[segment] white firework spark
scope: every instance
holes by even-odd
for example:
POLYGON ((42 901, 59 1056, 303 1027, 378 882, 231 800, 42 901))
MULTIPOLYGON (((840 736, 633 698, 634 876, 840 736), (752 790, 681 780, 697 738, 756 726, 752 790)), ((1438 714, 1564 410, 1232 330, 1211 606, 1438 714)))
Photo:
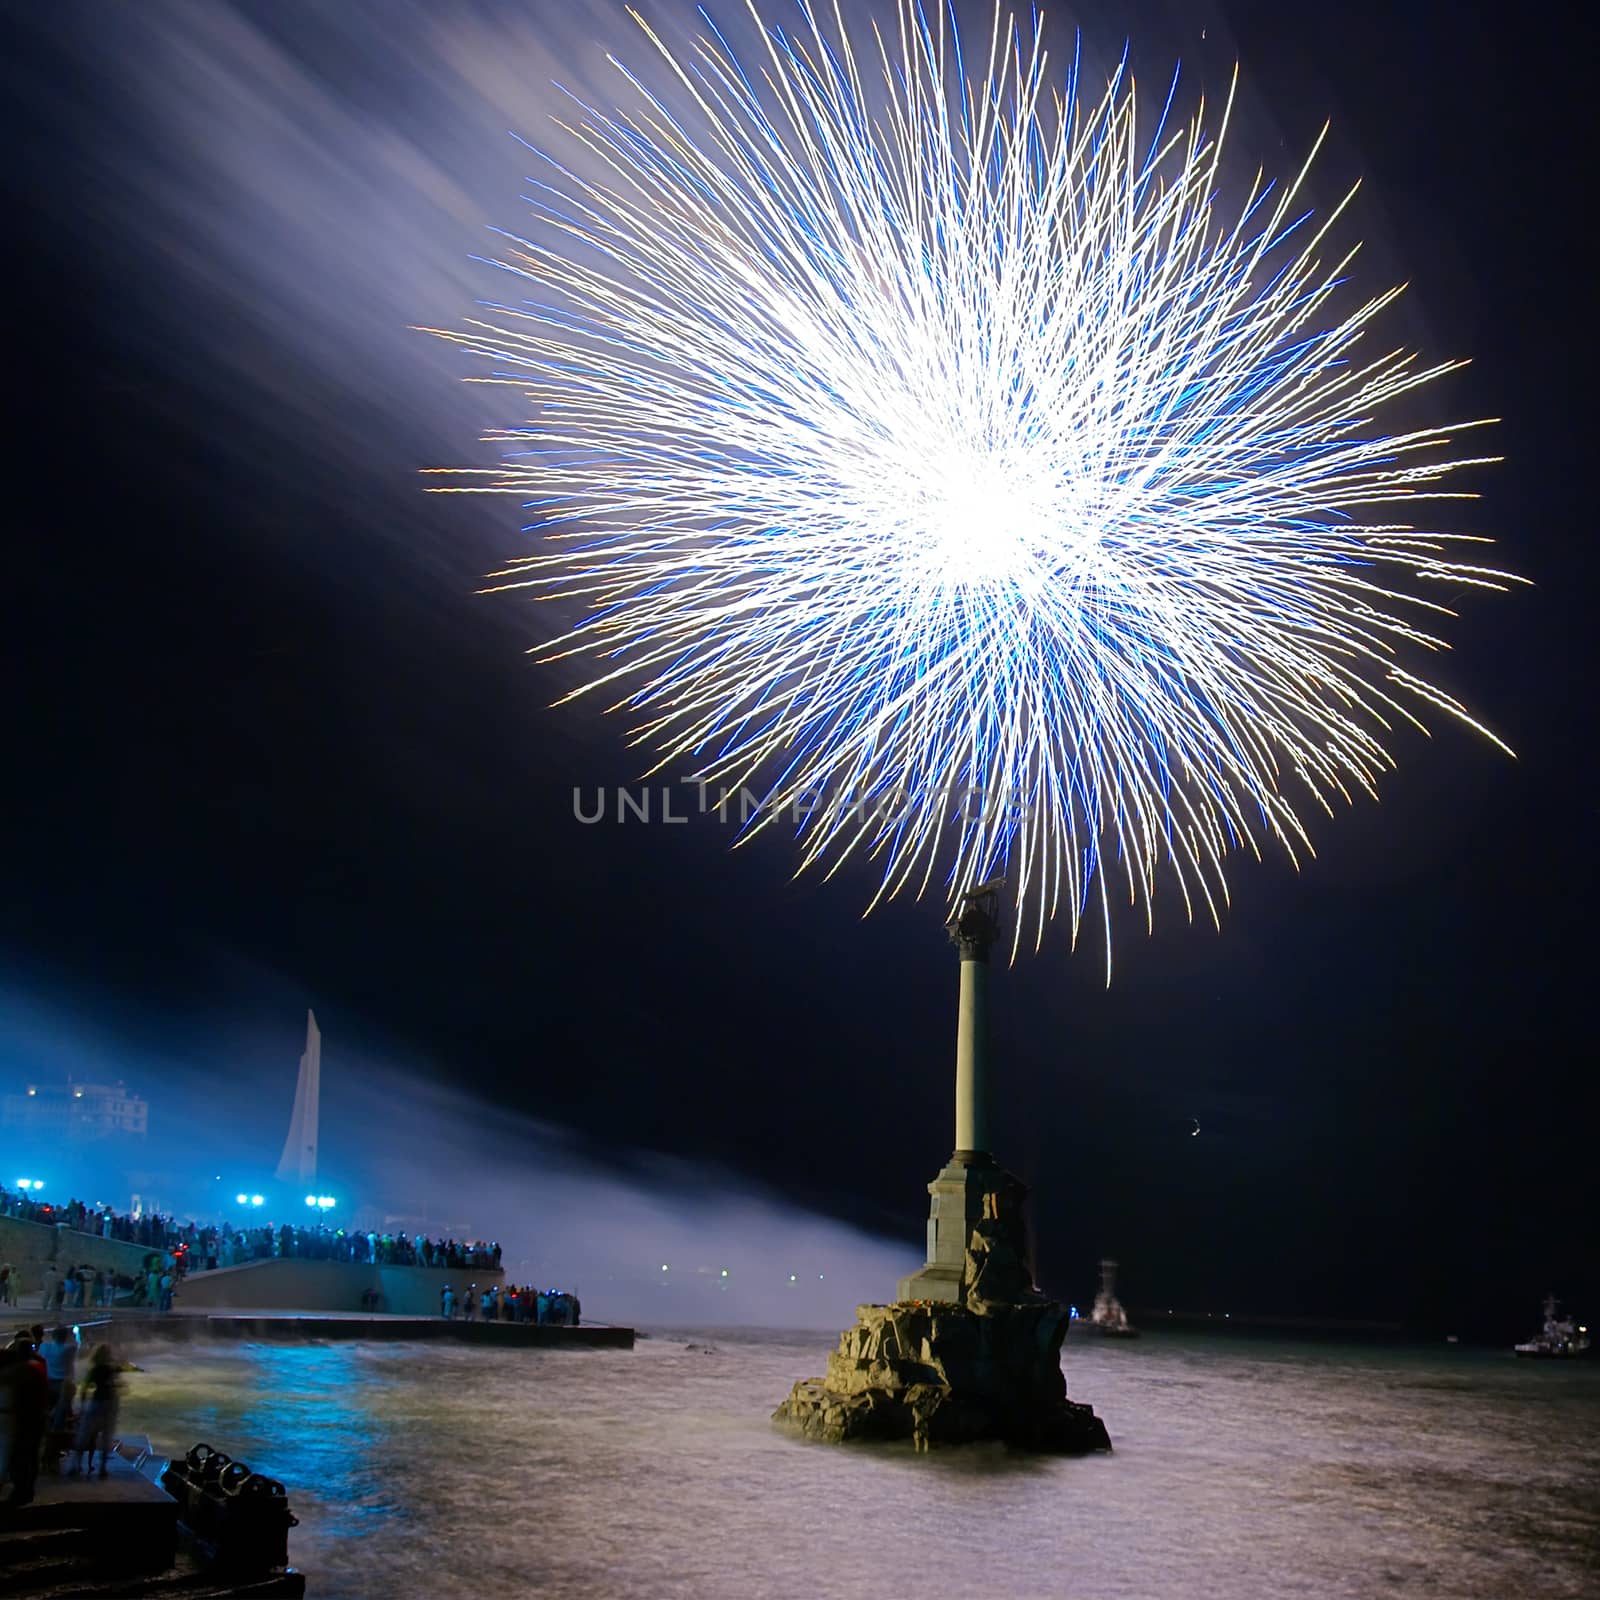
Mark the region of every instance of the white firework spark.
POLYGON ((1158 876, 1218 917, 1230 848, 1311 850, 1298 808, 1374 792, 1393 722, 1429 705, 1478 728, 1461 704, 1403 664, 1410 653, 1444 647, 1423 625, 1446 606, 1390 586, 1401 578, 1498 589, 1508 576, 1455 558, 1462 536, 1419 531, 1407 520, 1455 467, 1445 428, 1384 434, 1373 413, 1456 366, 1364 351, 1367 329, 1399 291, 1332 313, 1351 252, 1323 259, 1332 215, 1313 224, 1299 196, 1311 159, 1286 187, 1256 182, 1225 216, 1216 198, 1231 96, 1213 136, 1202 103, 1188 127, 1140 137, 1132 76, 1119 69, 1096 105, 1079 102, 1077 63, 1058 86, 1039 38, 996 14, 986 73, 969 76, 955 34, 903 0, 897 32, 863 47, 801 0, 798 33, 760 26, 766 59, 750 74, 716 30, 679 59, 654 34, 674 103, 626 68, 632 111, 580 110, 570 129, 594 160, 585 178, 551 160, 534 202, 540 226, 495 263, 538 288, 447 337, 495 363, 485 379, 527 391, 535 420, 491 435, 507 452, 463 489, 523 495, 542 543, 496 580, 590 608, 544 655, 599 654, 592 682, 633 715, 636 738, 710 785, 760 793, 760 822, 797 816, 803 866, 872 853, 884 866, 878 898, 940 882, 950 897, 1004 873, 1035 941, 1063 910, 1073 930, 1097 898, 1109 945, 1113 896, 1152 911, 1158 876))

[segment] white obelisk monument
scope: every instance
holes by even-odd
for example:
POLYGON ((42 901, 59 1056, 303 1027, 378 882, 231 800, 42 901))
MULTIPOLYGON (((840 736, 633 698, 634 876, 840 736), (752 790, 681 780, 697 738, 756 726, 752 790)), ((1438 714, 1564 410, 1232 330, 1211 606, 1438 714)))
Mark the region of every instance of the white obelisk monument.
POLYGON ((277 1180, 305 1185, 315 1182, 317 1168, 320 1079, 320 1033, 313 1013, 308 1010, 306 1047, 301 1057, 291 1122, 276 1173, 277 1180))

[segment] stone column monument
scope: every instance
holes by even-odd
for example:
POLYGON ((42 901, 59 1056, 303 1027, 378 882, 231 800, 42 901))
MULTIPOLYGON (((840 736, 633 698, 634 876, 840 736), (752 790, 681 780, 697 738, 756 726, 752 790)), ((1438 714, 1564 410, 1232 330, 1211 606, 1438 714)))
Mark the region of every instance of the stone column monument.
POLYGON ((773 1416, 822 1441, 910 1438, 918 1448, 988 1439, 1037 1450, 1077 1452, 1111 1448, 1104 1425, 1089 1406, 1067 1400, 1059 1355, 1070 1312, 1038 1292, 1031 1280, 1023 1207, 1026 1187, 999 1166, 988 1149, 986 1004, 990 949, 999 935, 997 880, 964 895, 948 930, 960 956, 954 1152, 928 1188, 931 1196, 925 1265, 899 1283, 894 1304, 858 1306, 858 1323, 842 1335, 824 1378, 800 1381, 773 1416))

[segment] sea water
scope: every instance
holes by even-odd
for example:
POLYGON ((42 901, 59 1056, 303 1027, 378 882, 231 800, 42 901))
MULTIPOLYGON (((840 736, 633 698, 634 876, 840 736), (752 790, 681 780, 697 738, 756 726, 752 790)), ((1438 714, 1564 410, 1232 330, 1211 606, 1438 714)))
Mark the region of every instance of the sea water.
POLYGON ((1116 1453, 1079 1459, 1033 1459, 986 1446, 919 1456, 904 1446, 832 1447, 801 1441, 768 1421, 794 1380, 822 1372, 828 1334, 658 1331, 631 1351, 504 1351, 442 1343, 160 1346, 137 1355, 145 1371, 129 1375, 121 1425, 174 1454, 201 1439, 286 1482, 299 1523, 289 1546, 315 1597, 637 1596, 705 1600, 812 1600, 959 1593, 1020 1597, 1276 1600, 1288 1596, 1509 1600, 1600 1595, 1600 1373, 1584 1363, 1535 1363, 1457 1347, 1385 1348, 1156 1334, 1131 1343, 1069 1341, 1065 1360, 1071 1396, 1092 1403, 1108 1423, 1116 1453))

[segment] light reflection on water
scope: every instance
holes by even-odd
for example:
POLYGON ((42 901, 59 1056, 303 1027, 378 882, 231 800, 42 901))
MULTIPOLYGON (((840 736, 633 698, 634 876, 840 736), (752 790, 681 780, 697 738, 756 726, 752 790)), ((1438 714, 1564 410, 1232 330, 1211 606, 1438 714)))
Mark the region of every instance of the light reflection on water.
POLYGON ((1069 1388, 1107 1418, 1118 1453, 1079 1460, 1035 1460, 984 1449, 918 1457, 902 1448, 839 1450, 792 1440, 766 1420, 794 1378, 820 1373, 828 1341, 813 1334, 663 1333, 628 1352, 519 1352, 395 1344, 163 1347, 138 1356, 147 1371, 131 1377, 123 1424, 176 1451, 201 1438, 286 1481, 300 1523, 290 1547, 316 1598, 512 1594, 826 1600, 970 1584, 995 1597, 1218 1597, 1265 1600, 1286 1596, 1580 1597, 1600 1592, 1600 1374, 1582 1365, 1523 1363, 1475 1352, 1355 1348, 1161 1336, 1130 1345, 1068 1345, 1069 1388))

